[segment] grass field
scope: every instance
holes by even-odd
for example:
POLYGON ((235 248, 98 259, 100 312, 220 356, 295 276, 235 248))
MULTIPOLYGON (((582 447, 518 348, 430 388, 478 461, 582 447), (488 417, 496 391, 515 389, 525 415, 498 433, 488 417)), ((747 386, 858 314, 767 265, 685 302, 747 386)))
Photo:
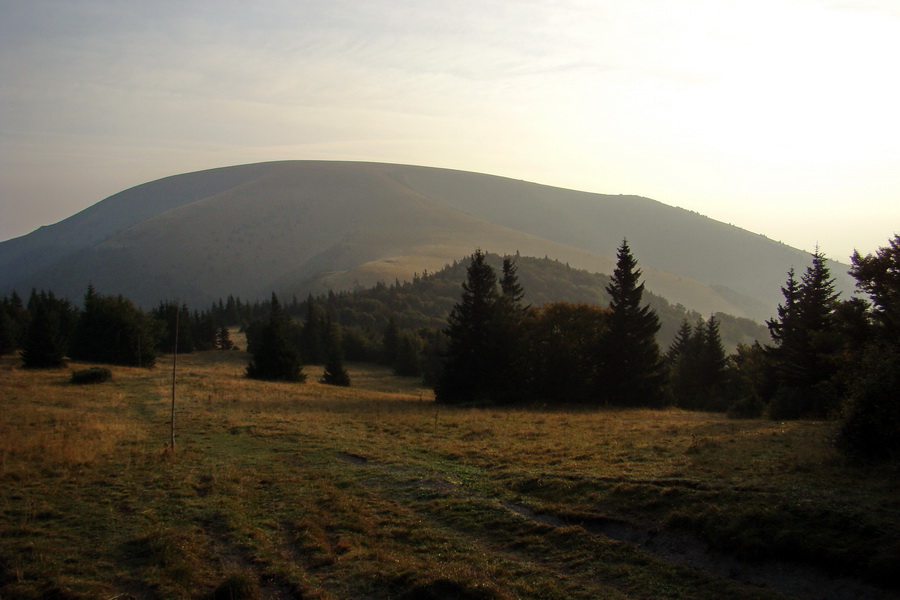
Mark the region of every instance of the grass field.
POLYGON ((892 598, 900 586, 900 485, 897 466, 863 467, 847 465, 829 444, 831 424, 814 422, 731 421, 719 415, 668 410, 461 409, 435 406, 430 390, 371 365, 349 364, 353 388, 335 388, 315 383, 322 369, 306 366, 307 384, 275 384, 244 379, 245 353, 233 352, 179 356, 175 452, 168 451, 171 372, 164 359, 152 370, 114 367, 112 382, 78 386, 69 383, 72 370, 24 371, 11 356, 0 359, 0 598, 301 598, 305 599, 720 598, 892 598))

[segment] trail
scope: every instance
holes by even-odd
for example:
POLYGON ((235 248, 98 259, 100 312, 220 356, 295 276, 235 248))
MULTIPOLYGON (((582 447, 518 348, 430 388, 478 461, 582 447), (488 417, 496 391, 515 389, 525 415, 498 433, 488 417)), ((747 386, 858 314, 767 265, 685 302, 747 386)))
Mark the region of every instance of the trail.
MULTIPOLYGON (((386 464, 362 455, 338 452, 333 456, 337 459, 374 474, 373 482, 382 487, 390 487, 398 497, 403 491, 415 488, 438 494, 452 495, 491 505, 518 518, 559 530, 577 526, 592 536, 602 536, 637 548, 669 563, 685 567, 710 576, 776 592, 791 598, 810 600, 894 600, 900 596, 857 579, 834 575, 801 563, 767 560, 750 562, 716 551, 703 541, 695 537, 680 533, 650 529, 637 524, 615 519, 599 519, 572 521, 550 513, 537 512, 523 504, 503 501, 482 495, 453 481, 440 472, 421 473, 421 469, 407 465, 386 464)), ((409 500, 413 495, 403 493, 403 498, 409 500)))

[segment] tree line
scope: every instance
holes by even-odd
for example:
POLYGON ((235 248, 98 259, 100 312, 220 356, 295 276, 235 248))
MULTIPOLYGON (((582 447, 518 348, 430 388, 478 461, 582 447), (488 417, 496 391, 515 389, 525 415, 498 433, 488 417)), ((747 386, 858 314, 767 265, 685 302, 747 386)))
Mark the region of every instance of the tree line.
POLYGON ((817 249, 801 277, 790 269, 776 316, 766 322, 772 343, 740 344, 730 356, 724 352, 717 316, 694 321, 684 320, 665 354, 657 346, 658 315, 642 298, 644 290, 640 272, 626 240, 618 249, 616 268, 607 287, 610 300, 606 307, 582 304, 550 303, 537 308, 523 307, 514 264, 505 259, 500 279, 479 250, 472 256, 460 299, 452 309, 445 332, 448 339, 444 368, 436 388, 436 401, 449 404, 561 403, 600 406, 676 406, 689 409, 724 411, 735 417, 835 419, 838 423, 837 443, 849 455, 860 458, 881 458, 900 455, 900 276, 900 235, 872 255, 853 254, 851 271, 861 295, 842 300, 836 291, 824 255, 817 249))
POLYGON ((53 292, 32 290, 26 303, 14 292, 0 299, 0 354, 7 354, 19 349, 24 368, 55 368, 64 366, 66 357, 76 360, 133 366, 153 366, 160 353, 173 351, 178 339, 178 352, 218 349, 228 350, 233 348, 227 325, 216 322, 211 312, 191 312, 186 305, 173 302, 163 302, 147 314, 122 295, 106 295, 98 293, 89 285, 80 310, 67 299, 55 296, 53 292))
MULTIPOLYGON (((269 301, 248 303, 231 296, 200 312, 175 302, 164 302, 146 314, 122 296, 104 296, 89 287, 81 310, 51 292, 33 291, 26 303, 15 293, 0 299, 0 354, 20 349, 24 367, 59 367, 67 356, 77 360, 150 366, 160 352, 170 352, 178 339, 178 352, 233 348, 227 328, 238 323, 248 336, 248 377, 304 381, 303 364, 323 364, 326 383, 350 384, 343 360, 378 362, 391 366, 398 374, 422 377, 435 388, 437 401, 449 404, 550 404, 606 406, 676 406, 688 409, 726 411, 734 417, 837 418, 842 423, 839 437, 847 452, 859 456, 898 451, 900 412, 895 394, 900 373, 900 236, 872 255, 853 254, 851 271, 861 295, 841 300, 823 256, 817 249, 802 276, 790 269, 775 316, 766 323, 772 341, 740 344, 727 356, 722 342, 721 325, 735 325, 720 314, 702 318, 686 311, 665 353, 658 344, 661 322, 626 240, 619 246, 615 272, 604 280, 605 307, 594 301, 524 304, 525 290, 518 275, 519 257, 503 257, 499 276, 485 253, 477 249, 468 262, 451 265, 447 270, 466 273, 460 296, 458 280, 426 273, 408 282, 291 301, 284 306, 274 294, 269 301), (447 303, 457 291, 444 321, 435 323, 430 304, 447 303), (431 287, 432 296, 411 293, 431 287), (394 315, 391 306, 404 308, 394 315)), ((526 263, 546 269, 550 260, 526 263)))

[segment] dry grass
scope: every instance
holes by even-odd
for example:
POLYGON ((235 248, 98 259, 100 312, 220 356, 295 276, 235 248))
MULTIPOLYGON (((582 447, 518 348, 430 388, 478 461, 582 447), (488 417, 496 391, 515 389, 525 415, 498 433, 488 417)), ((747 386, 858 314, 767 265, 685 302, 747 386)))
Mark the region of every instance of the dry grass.
POLYGON ((714 415, 676 411, 492 410, 439 407, 418 383, 367 365, 350 364, 352 388, 318 385, 319 367, 307 367, 308 384, 266 383, 243 378, 246 353, 197 353, 179 358, 175 453, 166 452, 172 372, 164 359, 155 370, 113 368, 113 381, 95 386, 69 385, 69 371, 23 371, 7 358, 0 365, 3 412, 0 434, 0 597, 31 598, 64 593, 74 597, 211 597, 239 587, 264 598, 490 598, 767 597, 774 592, 686 567, 596 532, 597 524, 611 520, 640 529, 688 532, 723 550, 730 546, 750 556, 763 543, 820 564, 851 561, 858 574, 883 578, 896 556, 896 543, 860 554, 859 539, 871 545, 897 537, 900 502, 890 468, 863 471, 846 466, 828 444, 829 425, 821 423, 736 422, 714 415), (780 539, 747 528, 747 521, 781 529, 780 539), (840 536, 849 540, 842 549, 822 554, 840 536))

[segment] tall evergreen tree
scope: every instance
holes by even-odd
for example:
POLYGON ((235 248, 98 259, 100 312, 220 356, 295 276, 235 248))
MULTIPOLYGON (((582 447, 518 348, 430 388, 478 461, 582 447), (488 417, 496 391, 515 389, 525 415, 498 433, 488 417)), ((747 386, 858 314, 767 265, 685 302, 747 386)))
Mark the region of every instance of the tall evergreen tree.
POLYGON ((344 365, 344 355, 342 345, 342 338, 340 328, 330 316, 326 320, 324 340, 326 348, 326 357, 323 375, 320 381, 322 383, 346 387, 350 385, 350 377, 344 365))
POLYGON ((785 302, 777 307, 777 317, 766 321, 771 337, 778 345, 783 345, 786 341, 789 345, 799 333, 798 313, 799 287, 793 266, 788 270, 788 280, 781 290, 785 302))
POLYGON ((514 306, 520 307, 524 296, 524 289, 518 279, 517 267, 514 260, 507 255, 503 260, 502 265, 502 274, 500 280, 500 285, 502 296, 506 298, 514 306))
POLYGON ((642 305, 644 283, 640 281, 641 273, 625 239, 617 251, 617 264, 606 291, 610 296, 608 327, 600 341, 599 356, 601 374, 599 379, 597 393, 606 403, 627 406, 654 406, 662 403, 663 368, 660 352, 655 337, 660 325, 656 312, 647 305, 642 305))
POLYGON ((693 339, 694 333, 694 329, 688 319, 684 318, 666 354, 666 361, 671 365, 675 365, 683 353, 687 351, 693 339))
POLYGON ((33 291, 28 303, 29 318, 24 338, 21 356, 25 368, 58 368, 64 366, 66 356, 77 318, 77 312, 66 299, 56 298, 52 292, 37 292, 33 291))
POLYGON ((498 295, 496 274, 491 266, 487 264, 484 253, 478 248, 473 255, 467 270, 467 279, 462 285, 463 291, 461 299, 454 307, 448 319, 448 326, 445 331, 448 339, 448 351, 441 380, 435 388, 436 402, 454 404, 481 401, 494 401, 494 380, 497 374, 496 361, 494 354, 493 325, 496 314, 498 295))
POLYGON ((325 317, 310 293, 306 302, 306 314, 300 339, 300 348, 302 361, 307 364, 321 364, 327 360, 326 327, 325 317))
POLYGON ((516 264, 511 257, 505 256, 502 263, 502 272, 500 280, 500 293, 496 303, 496 312, 492 325, 492 336, 494 348, 492 352, 495 365, 494 398, 497 403, 521 403, 528 391, 528 371, 526 347, 524 336, 524 321, 528 308, 523 306, 524 288, 519 282, 516 264))
POLYGON ((900 234, 895 234, 886 246, 879 248, 874 255, 862 256, 856 251, 851 258, 852 265, 850 273, 857 281, 857 287, 871 298, 873 305, 873 317, 878 329, 881 340, 891 344, 900 344, 900 234))
POLYGON ((673 400, 677 406, 690 409, 711 410, 726 410, 728 401, 724 396, 723 387, 726 363, 726 359, 719 331, 719 323, 715 316, 711 316, 706 322, 701 321, 692 327, 684 321, 667 354, 667 363, 669 367, 669 382, 673 400))
POLYGON ((822 417, 835 408, 836 400, 823 385, 838 371, 837 354, 843 342, 834 315, 837 308, 839 292, 835 292, 834 285, 824 255, 817 249, 812 256, 812 264, 806 269, 798 284, 790 271, 787 284, 783 289, 785 304, 778 307, 778 318, 767 322, 777 345, 771 352, 776 365, 779 387, 770 406, 770 415, 774 418, 796 418, 806 416, 822 417))
POLYGON ((301 382, 306 381, 306 376, 303 372, 299 353, 290 338, 290 318, 283 310, 277 297, 273 292, 271 300, 269 318, 259 331, 259 339, 254 341, 252 359, 245 370, 248 378, 278 381, 301 382))
POLYGON ((11 353, 20 347, 28 319, 27 312, 18 294, 14 291, 9 295, 0 299, 0 355, 11 353))

